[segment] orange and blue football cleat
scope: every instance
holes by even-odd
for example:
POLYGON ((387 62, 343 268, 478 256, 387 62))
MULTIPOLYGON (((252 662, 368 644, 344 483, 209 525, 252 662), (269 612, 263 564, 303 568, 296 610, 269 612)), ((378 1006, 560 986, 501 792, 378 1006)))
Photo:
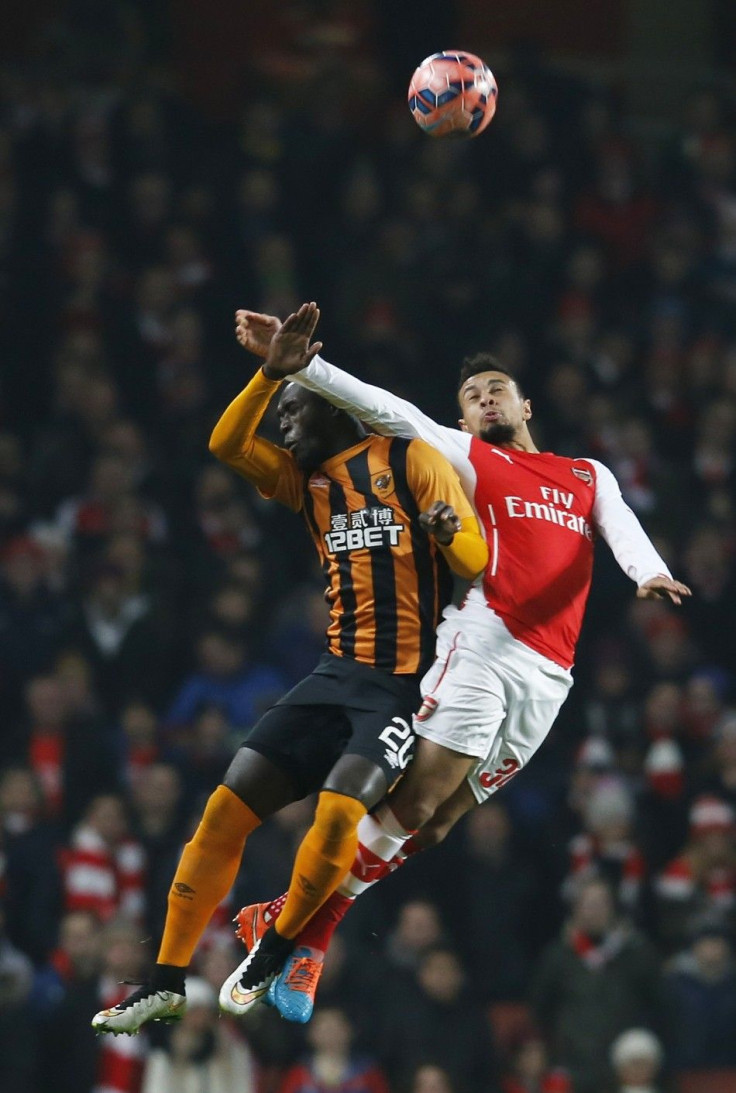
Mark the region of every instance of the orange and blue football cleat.
POLYGON ((316 991, 323 968, 323 955, 317 956, 317 950, 304 946, 296 948, 287 961, 281 973, 270 987, 270 1000, 284 1018, 293 1022, 305 1024, 310 1020, 314 1007, 316 991))

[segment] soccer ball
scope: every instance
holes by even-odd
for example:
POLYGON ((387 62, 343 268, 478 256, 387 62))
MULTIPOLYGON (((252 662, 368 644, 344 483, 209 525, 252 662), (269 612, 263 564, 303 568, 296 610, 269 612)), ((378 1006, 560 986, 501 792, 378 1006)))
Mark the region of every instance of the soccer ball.
POLYGON ((426 58, 414 72, 408 89, 408 105, 417 124, 430 136, 474 137, 483 131, 493 118, 496 108, 497 84, 491 71, 479 57, 463 51, 444 51, 426 58))

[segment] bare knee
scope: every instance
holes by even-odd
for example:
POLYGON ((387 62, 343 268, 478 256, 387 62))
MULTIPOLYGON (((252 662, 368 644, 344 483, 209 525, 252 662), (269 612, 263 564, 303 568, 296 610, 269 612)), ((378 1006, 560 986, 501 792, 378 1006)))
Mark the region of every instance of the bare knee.
POLYGON ((442 842, 461 817, 475 807, 477 802, 467 782, 463 782, 451 797, 442 803, 433 814, 421 828, 416 837, 417 844, 423 848, 429 848, 442 842))
POLYGON ((396 792, 389 799, 389 807, 402 825, 408 830, 415 830, 423 827, 431 822, 438 808, 444 800, 444 788, 441 781, 434 782, 430 779, 424 779, 413 786, 402 783, 396 792))
POLYGON ((443 821, 437 818, 436 814, 421 826, 414 839, 415 843, 422 849, 429 849, 440 844, 445 838, 454 825, 453 822, 443 821))
POLYGON ((339 842, 354 833, 360 820, 365 813, 365 806, 357 799, 332 791, 322 791, 319 796, 315 813, 313 828, 328 843, 339 842))
POLYGON ((419 752, 408 772, 389 799, 390 806, 400 823, 408 830, 414 830, 428 824, 440 809, 444 811, 449 801, 453 800, 469 769, 473 759, 450 752, 439 746, 422 740, 419 752))

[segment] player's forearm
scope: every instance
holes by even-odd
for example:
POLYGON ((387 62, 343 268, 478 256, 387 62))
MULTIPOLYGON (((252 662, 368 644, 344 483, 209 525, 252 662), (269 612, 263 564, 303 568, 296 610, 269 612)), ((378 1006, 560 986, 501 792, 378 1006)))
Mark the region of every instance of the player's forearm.
POLYGON ((452 571, 461 578, 471 580, 484 570, 488 562, 489 553, 487 544, 477 530, 477 523, 474 519, 462 521, 462 529, 455 534, 450 544, 444 545, 438 542, 438 546, 448 563, 452 571))
POLYGON ((652 543, 638 519, 622 497, 616 480, 608 468, 596 462, 596 496, 594 516, 596 528, 607 543, 622 570, 640 587, 655 576, 664 575, 671 577, 670 570, 652 543))
POLYGON ((211 452, 224 462, 229 462, 233 457, 243 455, 253 446, 257 429, 273 395, 278 389, 281 381, 267 379, 260 368, 246 387, 228 406, 215 426, 210 439, 209 448, 211 452))
POLYGON ((396 435, 420 437, 444 451, 444 443, 436 441, 438 436, 450 431, 439 425, 409 402, 379 387, 368 384, 327 362, 319 354, 306 368, 290 377, 299 384, 320 394, 334 405, 351 413, 383 435, 396 435))
POLYGON ((266 497, 275 497, 292 508, 298 508, 295 494, 290 489, 291 458, 285 450, 256 435, 256 431, 271 398, 280 385, 280 381, 269 380, 259 370, 245 389, 227 408, 213 430, 209 446, 217 458, 244 477, 266 497))

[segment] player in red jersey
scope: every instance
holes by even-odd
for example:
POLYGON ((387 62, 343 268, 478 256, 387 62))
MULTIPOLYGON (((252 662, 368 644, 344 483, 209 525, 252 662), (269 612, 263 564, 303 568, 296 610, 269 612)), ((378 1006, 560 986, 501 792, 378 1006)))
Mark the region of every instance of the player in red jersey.
MULTIPOLYGON (((297 936, 294 951, 269 992, 283 1016, 304 1022, 310 1017, 322 958, 334 928, 355 898, 410 853, 441 841, 459 817, 503 786, 524 766, 544 740, 572 684, 571 669, 591 581, 595 536, 603 537, 642 598, 668 598, 677 605, 691 591, 672 576, 625 501, 611 472, 597 460, 568 458, 537 450, 528 427, 533 410, 514 379, 487 353, 466 360, 459 382, 460 430, 438 425, 407 401, 359 381, 316 356, 306 368, 288 370, 294 380, 351 413, 381 434, 421 437, 445 455, 455 469, 483 527, 489 547, 489 561, 484 573, 472 584, 460 607, 447 607, 437 633, 436 661, 421 683, 423 703, 413 722, 419 743, 413 764, 393 795, 359 824, 359 850, 350 873, 336 890, 314 893, 320 909, 297 936)), ((278 936, 279 911, 287 897, 242 911, 241 934, 254 946, 238 972, 258 967, 260 951, 278 936)), ((263 355, 280 324, 274 317, 238 312, 237 337, 245 347, 263 355)))

